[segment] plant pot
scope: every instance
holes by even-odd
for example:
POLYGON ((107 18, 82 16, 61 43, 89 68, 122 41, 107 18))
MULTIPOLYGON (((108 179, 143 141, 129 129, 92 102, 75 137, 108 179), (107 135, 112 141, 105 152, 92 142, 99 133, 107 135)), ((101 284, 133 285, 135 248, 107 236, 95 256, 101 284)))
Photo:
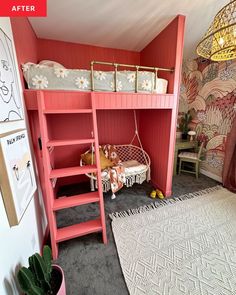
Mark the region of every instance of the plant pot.
POLYGON ((185 140, 188 138, 188 134, 186 133, 182 133, 182 139, 185 140))
POLYGON ((52 265, 52 275, 51 284, 52 286, 53 294, 58 295, 66 295, 66 291, 65 282, 64 273, 62 269, 59 265, 52 265))
POLYGON ((176 139, 181 139, 182 137, 182 132, 181 131, 177 131, 176 134, 176 139))

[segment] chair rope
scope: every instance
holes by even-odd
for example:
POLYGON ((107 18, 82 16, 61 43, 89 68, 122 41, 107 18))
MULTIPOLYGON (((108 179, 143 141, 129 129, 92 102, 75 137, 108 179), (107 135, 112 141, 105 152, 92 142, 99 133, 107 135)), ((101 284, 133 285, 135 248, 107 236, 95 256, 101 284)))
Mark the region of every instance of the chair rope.
MULTIPOLYGON (((139 136, 138 128, 137 123, 137 121, 136 110, 133 110, 134 116, 135 128, 135 132, 130 144, 132 145, 136 137, 137 137, 137 139, 142 150, 144 159, 145 159, 145 164, 148 165, 148 163, 145 152, 144 151, 141 140, 139 136)), ((149 167, 147 179, 150 180, 150 167, 149 167)))

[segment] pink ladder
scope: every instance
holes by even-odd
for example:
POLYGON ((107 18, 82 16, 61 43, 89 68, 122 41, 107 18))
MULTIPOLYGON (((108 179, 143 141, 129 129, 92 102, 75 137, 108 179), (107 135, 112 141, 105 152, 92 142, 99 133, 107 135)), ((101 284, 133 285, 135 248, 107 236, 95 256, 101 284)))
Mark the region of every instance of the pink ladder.
POLYGON ((44 173, 44 177, 46 196, 46 204, 45 204, 49 225, 53 258, 56 259, 58 256, 58 243, 67 240, 77 237, 96 232, 102 232, 103 242, 107 243, 106 229, 103 194, 102 187, 100 162, 98 136, 97 125, 96 111, 94 107, 94 98, 91 94, 91 109, 60 109, 52 109, 45 107, 45 100, 43 91, 38 91, 37 98, 42 145, 42 150, 44 173), (65 140, 49 140, 47 120, 47 115, 52 114, 71 114, 79 114, 90 113, 93 124, 93 131, 94 137, 87 139, 65 140), (50 158, 50 148, 53 147, 86 144, 84 143, 94 144, 96 160, 96 165, 72 167, 57 169, 52 169, 50 158), (54 179, 76 175, 86 174, 87 173, 97 173, 98 185, 98 191, 56 199, 52 181, 54 179), (57 228, 56 217, 56 211, 67 208, 91 203, 98 202, 100 207, 100 215, 98 219, 85 222, 61 228, 57 228))

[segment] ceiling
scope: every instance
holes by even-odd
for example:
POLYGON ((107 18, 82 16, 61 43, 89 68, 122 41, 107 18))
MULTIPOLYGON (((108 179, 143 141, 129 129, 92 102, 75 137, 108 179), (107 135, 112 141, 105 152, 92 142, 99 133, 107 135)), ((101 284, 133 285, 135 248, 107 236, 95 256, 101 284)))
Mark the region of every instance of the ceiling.
POLYGON ((47 0, 48 10, 48 16, 44 18, 29 18, 30 21, 38 37, 43 38, 87 44, 138 51, 142 50, 177 14, 182 14, 186 16, 185 44, 184 49, 184 58, 189 59, 196 56, 195 51, 196 46, 206 31, 216 13, 230 0, 126 0, 47 0))

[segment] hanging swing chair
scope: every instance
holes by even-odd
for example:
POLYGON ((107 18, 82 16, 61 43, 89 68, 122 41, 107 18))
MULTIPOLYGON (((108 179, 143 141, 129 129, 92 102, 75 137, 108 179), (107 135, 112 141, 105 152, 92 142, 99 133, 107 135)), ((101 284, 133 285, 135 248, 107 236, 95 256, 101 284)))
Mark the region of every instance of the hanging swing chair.
MULTIPOLYGON (((141 141, 139 135, 137 127, 137 122, 136 113, 134 109, 134 114, 135 132, 133 138, 129 144, 115 145, 114 146, 123 166, 125 167, 125 181, 124 186, 131 187, 135 183, 142 184, 145 180, 150 181, 150 158, 146 151, 143 149, 141 141), (133 144, 136 138, 139 144, 139 147, 133 144)), ((108 192, 111 188, 110 178, 109 174, 106 168, 101 174, 102 180, 103 192, 108 192)), ((97 186, 97 180, 96 176, 92 173, 85 174, 90 178, 91 191, 94 191, 97 186)), ((86 165, 81 158, 80 162, 80 166, 86 165)), ((89 150, 84 153, 85 154, 89 153, 92 150, 89 150)), ((93 151, 93 145, 92 148, 93 151)))

